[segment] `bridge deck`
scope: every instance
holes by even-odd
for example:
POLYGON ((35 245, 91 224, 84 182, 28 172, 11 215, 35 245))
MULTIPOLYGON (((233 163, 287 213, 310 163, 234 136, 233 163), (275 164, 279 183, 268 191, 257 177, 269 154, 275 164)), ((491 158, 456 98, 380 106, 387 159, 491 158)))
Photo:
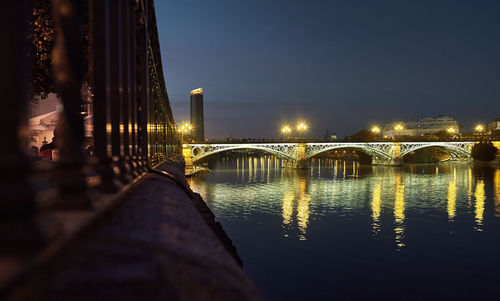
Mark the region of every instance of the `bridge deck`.
POLYGON ((391 164, 407 154, 420 149, 430 147, 438 147, 449 153, 453 158, 462 159, 470 158, 471 148, 475 142, 469 141, 449 141, 415 142, 384 142, 376 141, 374 142, 296 142, 298 143, 284 142, 280 143, 274 142, 234 143, 194 144, 188 144, 185 148, 189 149, 184 155, 194 162, 214 154, 225 151, 244 149, 251 149, 264 151, 287 160, 305 160, 327 151, 343 148, 356 148, 366 153, 378 162, 386 162, 391 164))

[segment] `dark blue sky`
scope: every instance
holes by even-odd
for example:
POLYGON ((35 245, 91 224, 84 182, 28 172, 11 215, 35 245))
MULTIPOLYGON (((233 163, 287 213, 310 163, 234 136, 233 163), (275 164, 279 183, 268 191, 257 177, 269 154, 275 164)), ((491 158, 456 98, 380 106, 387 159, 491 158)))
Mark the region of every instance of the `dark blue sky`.
POLYGON ((292 124, 301 117, 311 124, 311 136, 321 136, 327 129, 344 136, 375 123, 383 124, 399 119, 414 119, 442 115, 454 117, 467 128, 479 121, 489 121, 500 116, 500 1, 422 0, 407 1, 401 0, 286 1, 192 0, 156 0, 156 10, 167 88, 177 123, 189 119, 189 89, 204 87, 205 115, 205 133, 207 138, 238 137, 277 137, 279 125, 287 120, 292 124))

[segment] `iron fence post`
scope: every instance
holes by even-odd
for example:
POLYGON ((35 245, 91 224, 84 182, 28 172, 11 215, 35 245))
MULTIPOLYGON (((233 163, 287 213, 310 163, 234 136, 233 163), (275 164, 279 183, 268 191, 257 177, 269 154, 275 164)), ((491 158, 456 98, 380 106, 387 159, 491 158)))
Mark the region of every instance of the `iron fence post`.
POLYGON ((56 184, 60 197, 56 206, 62 208, 88 208, 90 204, 85 194, 86 185, 85 178, 82 168, 84 164, 83 143, 83 126, 81 91, 84 75, 84 63, 82 36, 82 12, 79 8, 80 1, 72 0, 52 0, 52 13, 56 29, 56 38, 52 55, 52 65, 54 81, 64 108, 57 127, 56 145, 60 148, 60 158, 57 163, 56 184))

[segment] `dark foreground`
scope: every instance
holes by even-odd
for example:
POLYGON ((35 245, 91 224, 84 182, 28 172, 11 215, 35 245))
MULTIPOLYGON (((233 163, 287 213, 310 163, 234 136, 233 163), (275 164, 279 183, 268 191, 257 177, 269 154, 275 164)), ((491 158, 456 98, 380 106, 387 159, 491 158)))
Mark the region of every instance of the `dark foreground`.
MULTIPOLYGON (((97 222, 82 233, 43 265, 30 273, 14 288, 9 296, 11 300, 254 300, 258 298, 253 286, 238 263, 238 258, 231 243, 210 215, 199 196, 182 188, 183 172, 172 164, 163 168, 176 176, 177 182, 158 174, 148 174, 138 183, 131 193, 108 217, 97 222)), ((70 218, 71 212, 65 212, 66 216, 70 218)))

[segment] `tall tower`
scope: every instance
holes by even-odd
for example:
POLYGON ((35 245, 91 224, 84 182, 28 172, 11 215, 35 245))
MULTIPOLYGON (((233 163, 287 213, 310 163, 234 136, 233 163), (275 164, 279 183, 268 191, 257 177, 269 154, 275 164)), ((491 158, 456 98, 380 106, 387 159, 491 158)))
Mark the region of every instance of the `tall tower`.
POLYGON ((204 142, 204 121, 203 98, 203 88, 198 88, 190 91, 190 121, 193 127, 193 136, 196 142, 204 142))

